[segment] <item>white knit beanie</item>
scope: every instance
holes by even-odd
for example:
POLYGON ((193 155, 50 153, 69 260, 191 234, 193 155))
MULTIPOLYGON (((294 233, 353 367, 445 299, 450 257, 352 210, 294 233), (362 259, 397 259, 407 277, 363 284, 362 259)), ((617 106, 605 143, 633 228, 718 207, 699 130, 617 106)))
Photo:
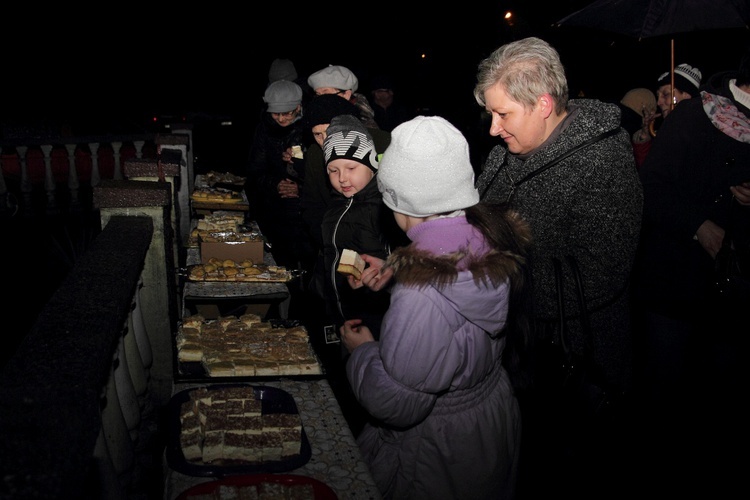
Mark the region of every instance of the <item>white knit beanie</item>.
POLYGON ((377 178, 379 188, 385 204, 394 211, 416 217, 422 217, 449 212, 473 206, 479 202, 479 194, 474 185, 474 172, 470 160, 468 143, 462 133, 444 118, 436 116, 419 116, 398 126, 391 132, 391 141, 381 160, 377 178))

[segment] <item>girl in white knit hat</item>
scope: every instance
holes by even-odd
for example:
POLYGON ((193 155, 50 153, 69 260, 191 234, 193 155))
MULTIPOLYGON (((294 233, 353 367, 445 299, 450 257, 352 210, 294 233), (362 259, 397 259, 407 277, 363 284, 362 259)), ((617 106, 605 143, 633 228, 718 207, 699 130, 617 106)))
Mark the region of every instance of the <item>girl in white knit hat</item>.
MULTIPOLYGON (((524 283, 525 255, 531 238, 527 224, 504 206, 479 203, 467 142, 461 133, 444 118, 419 116, 396 127, 378 170, 378 187, 398 224, 413 242, 394 251, 385 264, 393 271, 391 302, 382 324, 378 342, 367 327, 355 319, 347 321, 341 329, 342 342, 351 353, 346 373, 359 402, 374 418, 358 436, 358 444, 384 498, 422 498, 481 499, 513 497, 519 457, 520 411, 504 361, 510 343, 523 334, 521 300, 524 283)), ((367 281, 377 280, 381 269, 371 258, 367 281)))

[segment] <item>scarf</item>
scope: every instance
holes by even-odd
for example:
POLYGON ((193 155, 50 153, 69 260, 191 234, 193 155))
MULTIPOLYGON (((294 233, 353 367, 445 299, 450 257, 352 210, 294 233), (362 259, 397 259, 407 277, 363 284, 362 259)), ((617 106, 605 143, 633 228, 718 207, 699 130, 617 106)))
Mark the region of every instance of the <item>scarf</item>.
POLYGON ((741 112, 729 98, 703 91, 702 90, 701 95, 704 110, 714 126, 726 135, 738 141, 745 143, 750 143, 750 121, 746 115, 741 112))

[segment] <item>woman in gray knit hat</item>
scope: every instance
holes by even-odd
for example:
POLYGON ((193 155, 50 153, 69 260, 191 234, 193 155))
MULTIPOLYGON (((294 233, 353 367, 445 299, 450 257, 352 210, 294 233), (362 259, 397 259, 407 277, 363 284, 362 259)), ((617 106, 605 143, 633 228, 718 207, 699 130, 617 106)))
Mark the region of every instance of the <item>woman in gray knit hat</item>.
POLYGON ((306 236, 300 206, 300 190, 303 183, 304 162, 284 155, 288 147, 303 144, 305 136, 301 121, 303 93, 299 85, 284 79, 269 84, 262 97, 266 108, 254 132, 248 156, 246 190, 251 210, 249 216, 258 222, 261 231, 271 245, 271 252, 277 264, 293 269, 307 268, 314 256, 311 243, 306 236))

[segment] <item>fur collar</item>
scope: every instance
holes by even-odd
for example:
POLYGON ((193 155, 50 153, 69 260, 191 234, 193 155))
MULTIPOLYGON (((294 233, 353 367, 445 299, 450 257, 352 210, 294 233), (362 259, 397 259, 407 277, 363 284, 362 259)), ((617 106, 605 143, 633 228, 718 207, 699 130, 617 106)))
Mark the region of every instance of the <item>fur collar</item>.
MULTIPOLYGON (((412 244, 395 250, 388 258, 387 265, 393 268, 396 281, 402 284, 423 287, 431 285, 439 289, 455 282, 459 273, 458 263, 468 255, 464 252, 457 252, 447 255, 437 256, 427 251, 416 249, 412 244)), ((489 279, 493 286, 498 286, 509 278, 513 281, 520 277, 525 259, 520 255, 494 250, 479 258, 471 259, 468 263, 467 269, 471 272, 477 282, 489 279)))

